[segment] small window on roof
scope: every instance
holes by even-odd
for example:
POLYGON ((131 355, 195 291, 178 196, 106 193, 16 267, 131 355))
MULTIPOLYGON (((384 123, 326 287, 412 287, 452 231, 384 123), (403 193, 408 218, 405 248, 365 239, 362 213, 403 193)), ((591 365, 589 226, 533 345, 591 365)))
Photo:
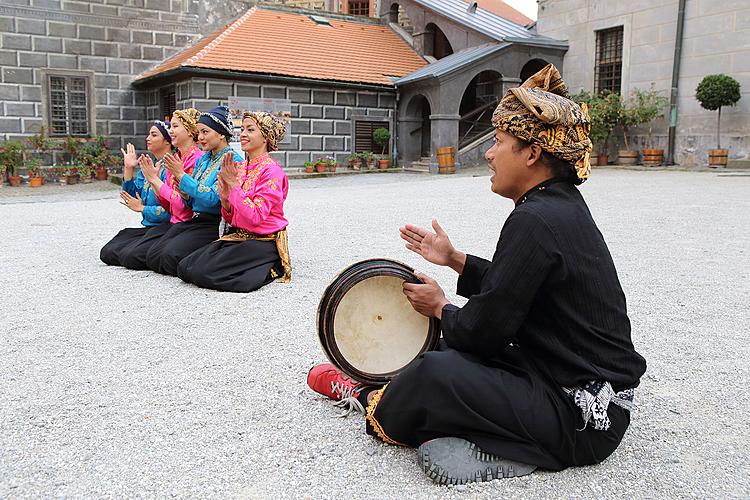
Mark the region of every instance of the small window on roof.
POLYGON ((330 22, 327 18, 320 16, 315 15, 311 15, 310 18, 312 20, 317 24, 320 25, 331 26, 330 22))

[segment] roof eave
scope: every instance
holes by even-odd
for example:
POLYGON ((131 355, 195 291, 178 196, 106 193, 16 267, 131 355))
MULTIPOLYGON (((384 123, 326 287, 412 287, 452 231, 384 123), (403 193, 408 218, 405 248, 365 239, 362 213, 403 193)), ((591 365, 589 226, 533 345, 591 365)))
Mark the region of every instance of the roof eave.
POLYGON ((135 80, 131 83, 136 88, 145 86, 156 81, 180 75, 185 77, 196 76, 201 76, 225 78, 231 77, 246 80, 255 80, 294 83, 298 84, 303 83, 321 85, 334 85, 352 87, 364 90, 382 91, 387 90, 395 90, 395 84, 389 84, 361 83, 350 81, 339 80, 317 79, 278 74, 249 72, 187 66, 182 65, 176 68, 135 80))
POLYGON ((567 51, 569 49, 569 45, 567 41, 548 38, 535 37, 531 38, 513 37, 506 37, 502 40, 506 42, 521 45, 531 46, 543 48, 547 48, 563 50, 567 51))

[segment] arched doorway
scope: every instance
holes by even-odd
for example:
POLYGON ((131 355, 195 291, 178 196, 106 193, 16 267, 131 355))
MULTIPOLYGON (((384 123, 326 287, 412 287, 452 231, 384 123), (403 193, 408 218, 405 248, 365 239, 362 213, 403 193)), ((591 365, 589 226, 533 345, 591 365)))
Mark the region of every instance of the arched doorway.
POLYGON ((440 28, 433 23, 428 23, 425 28, 424 33, 424 55, 435 57, 437 60, 452 54, 454 52, 452 47, 446 36, 440 28))
POLYGON ((536 73, 544 68, 548 63, 548 62, 542 59, 533 59, 529 61, 522 67, 520 75, 521 82, 525 81, 536 73))
POLYGON ((466 88, 462 97, 459 109, 461 117, 459 124, 459 147, 463 147, 492 128, 491 120, 492 114, 501 96, 502 88, 502 75, 496 71, 488 70, 480 73, 473 78, 466 88))
POLYGON ((408 124, 408 128, 404 131, 404 139, 408 146, 400 148, 404 153, 404 159, 409 160, 414 160, 424 157, 429 157, 431 153, 431 120, 430 122, 431 108, 430 103, 426 97, 420 94, 415 96, 410 100, 406 109, 406 113, 404 123, 408 124))

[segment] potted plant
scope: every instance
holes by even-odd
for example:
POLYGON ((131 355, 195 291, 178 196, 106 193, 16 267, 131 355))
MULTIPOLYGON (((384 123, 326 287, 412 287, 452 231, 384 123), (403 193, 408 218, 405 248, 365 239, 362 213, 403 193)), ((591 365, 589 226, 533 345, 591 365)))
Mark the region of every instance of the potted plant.
POLYGON ((79 178, 80 183, 92 183, 92 178, 93 168, 89 165, 84 163, 80 163, 77 167, 77 171, 79 178))
POLYGON ((388 156, 383 156, 378 159, 378 168, 381 170, 385 170, 389 168, 390 166, 390 157, 388 156))
POLYGON ((608 153, 609 141, 613 130, 621 120, 620 116, 622 111, 622 101, 620 95, 616 93, 606 93, 599 96, 595 96, 591 98, 590 105, 591 130, 590 137, 596 146, 599 153, 597 159, 597 165, 606 166, 609 162, 609 157, 608 153))
POLYGON ((82 144, 81 140, 77 138, 70 136, 66 136, 63 140, 63 148, 67 156, 66 160, 68 164, 73 164, 78 162, 78 157, 81 150, 82 144))
POLYGON ((336 162, 334 158, 332 157, 328 157, 326 161, 328 171, 331 172, 335 172, 336 170, 336 162))
POLYGON ((358 153, 354 152, 349 156, 348 161, 349 167, 355 170, 360 170, 360 156, 358 153))
POLYGON ((313 173, 314 171, 315 166, 315 162, 309 161, 305 161, 304 164, 306 173, 313 173))
POLYGON ((30 187, 41 187, 44 181, 45 173, 41 166, 41 162, 38 158, 33 158, 26 161, 25 165, 29 179, 29 183, 30 187))
POLYGON ((653 149, 653 121, 663 114, 669 103, 668 99, 657 92, 652 84, 650 90, 645 90, 637 89, 632 92, 631 97, 623 107, 623 115, 621 122, 623 129, 626 148, 630 151, 628 147, 628 137, 629 127, 648 123, 649 129, 646 144, 646 148, 641 151, 644 165, 660 165, 663 161, 664 149, 653 149))
POLYGON ((360 160, 362 168, 369 169, 371 169, 373 165, 374 160, 374 156, 372 152, 364 152, 360 153, 360 160))
POLYGON ((2 162, 8 174, 8 179, 11 186, 18 187, 21 183, 21 178, 19 174, 20 167, 23 165, 25 147, 20 141, 8 140, 3 143, 2 150, 2 162))
POLYGON ((381 157, 378 161, 378 165, 380 169, 384 169, 388 168, 388 162, 387 158, 384 159, 385 152, 391 138, 390 133, 388 129, 384 127, 378 127, 373 132, 373 141, 377 144, 381 146, 381 157))
POLYGON ((65 174, 65 181, 67 185, 73 185, 78 183, 79 179, 79 174, 78 169, 83 167, 79 164, 70 164, 66 166, 67 168, 65 174))
POLYGON ((728 149, 721 149, 720 136, 721 108, 725 106, 734 106, 741 98, 739 82, 728 75, 722 74, 705 76, 696 89, 696 98, 704 109, 711 110, 718 110, 717 129, 717 149, 709 150, 709 166, 715 167, 727 165, 728 149))
POLYGON ((5 179, 6 169, 5 165, 0 161, 0 188, 3 188, 5 183, 5 179))

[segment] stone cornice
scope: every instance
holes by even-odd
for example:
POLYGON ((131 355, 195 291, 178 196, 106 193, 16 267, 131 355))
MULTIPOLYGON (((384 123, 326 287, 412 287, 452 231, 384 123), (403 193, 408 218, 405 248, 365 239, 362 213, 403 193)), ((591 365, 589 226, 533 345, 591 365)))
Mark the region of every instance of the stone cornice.
POLYGON ((197 15, 183 15, 184 22, 169 22, 157 20, 151 20, 120 16, 111 16, 95 14, 64 12, 46 9, 1 5, 0 10, 0 15, 8 16, 67 22, 88 25, 134 29, 140 29, 152 31, 179 32, 193 30, 198 28, 197 15))

